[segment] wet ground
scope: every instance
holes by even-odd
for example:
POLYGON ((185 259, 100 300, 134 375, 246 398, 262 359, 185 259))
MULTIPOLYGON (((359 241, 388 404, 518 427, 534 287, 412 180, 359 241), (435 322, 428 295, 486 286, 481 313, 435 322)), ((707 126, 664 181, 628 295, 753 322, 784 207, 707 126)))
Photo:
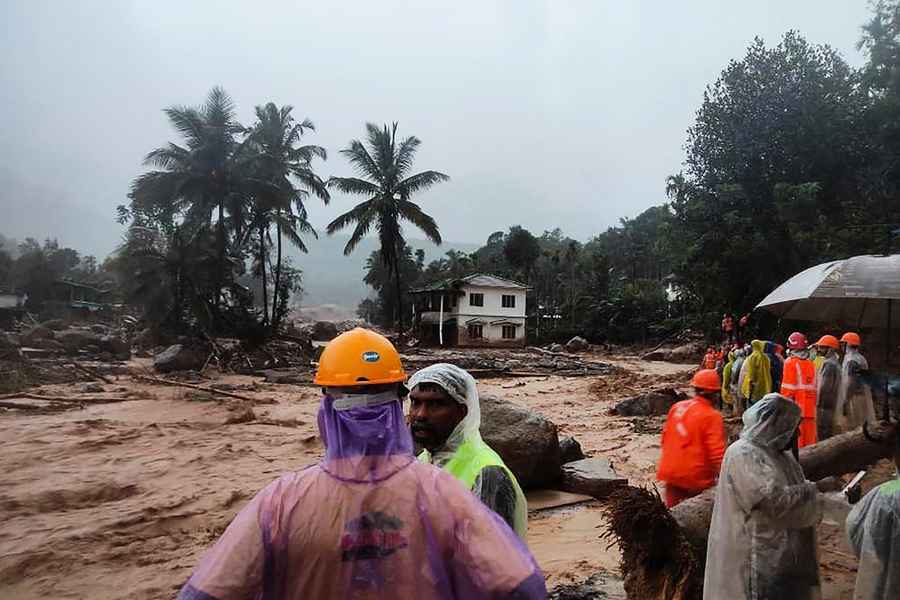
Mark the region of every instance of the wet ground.
MULTIPOLYGON (((224 376, 215 380, 255 400, 251 403, 214 397, 202 392, 146 384, 122 375, 115 384, 103 386, 112 397, 120 386, 139 397, 133 400, 53 413, 0 412, 0 595, 5 600, 46 598, 139 599, 173 598, 201 555, 255 492, 281 473, 316 462, 323 450, 314 425, 319 393, 312 387, 260 383, 260 377, 224 376), (247 423, 249 408, 258 420, 247 423)), ((558 424, 561 435, 576 436, 587 454, 609 458, 618 472, 638 484, 653 485, 662 419, 611 417, 606 413, 617 400, 663 381, 684 386, 690 366, 643 362, 627 357, 612 357, 625 370, 601 377, 496 379, 479 382, 482 388, 540 412, 558 424)), ((603 520, 598 502, 531 514, 528 541, 551 586, 580 581, 598 572, 608 598, 625 598, 617 572, 618 550, 599 538, 603 520)), ((837 526, 821 526, 825 599, 849 598, 856 565, 837 526)), ((77 396, 83 384, 42 386, 40 394, 77 396)), ((135 369, 147 364, 134 361, 135 369)))

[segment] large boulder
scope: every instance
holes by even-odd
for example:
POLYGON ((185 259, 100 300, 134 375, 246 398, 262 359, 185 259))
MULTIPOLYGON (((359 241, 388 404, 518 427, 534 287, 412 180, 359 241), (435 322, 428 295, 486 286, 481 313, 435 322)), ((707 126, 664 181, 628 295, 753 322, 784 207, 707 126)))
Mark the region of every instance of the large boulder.
POLYGON ((481 412, 482 416, 481 435, 488 445, 500 455, 509 469, 514 473, 519 483, 523 488, 549 486, 560 478, 560 449, 556 425, 539 414, 492 395, 482 395, 481 400, 481 412))
POLYGON ((41 325, 37 325, 25 333, 21 338, 21 342, 23 346, 32 347, 39 347, 38 344, 40 340, 50 339, 54 339, 54 332, 50 329, 41 325))
POLYGON ((338 333, 337 325, 333 322, 327 321, 318 321, 313 326, 311 336, 314 341, 329 341, 337 337, 338 333))
POLYGON ((99 338, 99 345, 101 350, 113 354, 114 357, 119 360, 128 360, 131 356, 131 348, 128 342, 117 336, 106 335, 99 338))
POLYGON ((655 416, 666 415, 673 404, 688 397, 687 395, 670 388, 661 388, 622 400, 610 410, 611 414, 622 416, 655 416))
POLYGON ((573 353, 578 352, 584 352, 590 349, 590 343, 584 338, 579 336, 575 336, 566 344, 565 349, 569 352, 573 353))
POLYGON ((549 346, 548 349, 551 352, 558 353, 562 353, 565 349, 563 345, 558 343, 554 343, 549 346))
POLYGON ((176 344, 169 347, 154 358, 154 368, 157 372, 164 373, 175 371, 192 370, 196 370, 201 369, 207 357, 201 352, 181 344, 176 344))
POLYGON ((673 348, 669 353, 668 360, 672 362, 683 363, 698 363, 704 354, 705 348, 703 344, 694 342, 686 344, 673 348))
POLYGON ((563 464, 580 460, 586 458, 579 442, 573 437, 565 437, 559 441, 561 456, 561 463, 563 464))
POLYGON ((668 361, 672 349, 663 349, 659 348, 648 352, 641 356, 641 360, 652 361, 668 361))
POLYGON ((66 329, 55 334, 55 339, 63 345, 67 352, 72 353, 77 353, 78 351, 86 349, 90 346, 99 347, 100 337, 88 329, 66 329))
POLYGON ((562 489, 569 492, 589 495, 599 499, 605 499, 613 491, 627 485, 627 479, 621 477, 616 474, 609 460, 600 458, 587 458, 562 465, 562 489))

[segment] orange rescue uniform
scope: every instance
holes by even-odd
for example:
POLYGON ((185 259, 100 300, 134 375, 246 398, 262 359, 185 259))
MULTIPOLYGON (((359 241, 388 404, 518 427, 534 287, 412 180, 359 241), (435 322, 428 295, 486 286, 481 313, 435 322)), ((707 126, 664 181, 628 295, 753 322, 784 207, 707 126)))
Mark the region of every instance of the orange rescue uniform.
POLYGON ((725 449, 725 433, 722 415, 704 397, 698 396, 678 402, 670 410, 663 430, 661 444, 662 452, 656 478, 666 484, 666 503, 669 508, 684 499, 693 496, 714 485, 718 477, 725 449))
POLYGON ((785 362, 780 393, 794 401, 801 408, 802 416, 799 437, 799 447, 803 447, 817 443, 816 408, 817 400, 816 367, 813 361, 795 356, 790 356, 785 362))

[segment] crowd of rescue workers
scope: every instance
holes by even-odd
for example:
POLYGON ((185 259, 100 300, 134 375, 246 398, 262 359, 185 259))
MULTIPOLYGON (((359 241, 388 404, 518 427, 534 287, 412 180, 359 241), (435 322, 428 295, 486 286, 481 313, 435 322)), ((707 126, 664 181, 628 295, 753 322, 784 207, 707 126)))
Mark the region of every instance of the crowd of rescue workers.
MULTIPOLYGON (((326 453, 317 465, 283 475, 264 488, 240 511, 215 545, 205 554, 177 598, 184 600, 343 598, 539 599, 548 597, 544 578, 526 543, 528 511, 524 493, 501 457, 482 440, 478 388, 471 374, 452 364, 436 364, 407 376, 396 349, 387 338, 364 328, 338 335, 322 353, 313 383, 323 388, 317 422, 326 453)), ((859 334, 825 335, 812 345, 800 331, 788 336, 786 356, 780 344, 756 340, 745 346, 740 340, 747 320, 723 319, 724 347, 709 349, 692 381, 695 396, 672 405, 663 430, 657 478, 663 483, 665 503, 671 507, 715 485, 715 505, 709 537, 703 596, 705 600, 813 600, 822 597, 815 527, 823 518, 845 524, 850 544, 859 560, 855 599, 900 599, 900 478, 880 485, 861 498, 858 484, 836 493, 805 478, 798 459, 798 448, 858 426, 874 416, 870 389, 859 380, 867 367, 859 334), (726 448, 723 412, 743 418, 741 438, 726 448)), ((894 459, 900 466, 900 441, 894 459)))

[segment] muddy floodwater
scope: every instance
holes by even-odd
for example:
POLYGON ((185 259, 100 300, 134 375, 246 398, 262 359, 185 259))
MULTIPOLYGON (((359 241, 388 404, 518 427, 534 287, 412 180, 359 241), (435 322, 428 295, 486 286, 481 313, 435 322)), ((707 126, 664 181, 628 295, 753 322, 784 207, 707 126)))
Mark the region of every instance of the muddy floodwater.
MULTIPOLYGON (((213 377, 203 385, 216 384, 254 399, 252 403, 212 396, 204 392, 144 383, 123 375, 91 397, 132 395, 130 400, 51 413, 0 411, 0 595, 4 600, 57 598, 109 600, 173 598, 199 558, 254 493, 280 474, 316 462, 323 451, 314 421, 320 395, 314 387, 260 383, 261 378, 231 375, 213 377)), ((481 388, 544 414, 559 426, 561 436, 574 435, 588 455, 610 458, 617 472, 634 484, 653 485, 662 418, 608 416, 608 410, 617 400, 661 382, 684 387, 689 366, 642 362, 629 357, 601 357, 625 369, 608 375, 576 378, 547 377, 480 380, 481 388)), ((600 537, 604 523, 600 503, 592 503, 531 513, 528 542, 551 586, 582 580, 595 573, 602 573, 608 598, 624 598, 618 568, 618 550, 600 537)), ((820 532, 825 599, 851 598, 856 564, 837 526, 822 524, 820 532)), ((41 386, 41 395, 79 396, 84 383, 41 386)), ((131 367, 142 370, 147 363, 135 360, 131 367)))

